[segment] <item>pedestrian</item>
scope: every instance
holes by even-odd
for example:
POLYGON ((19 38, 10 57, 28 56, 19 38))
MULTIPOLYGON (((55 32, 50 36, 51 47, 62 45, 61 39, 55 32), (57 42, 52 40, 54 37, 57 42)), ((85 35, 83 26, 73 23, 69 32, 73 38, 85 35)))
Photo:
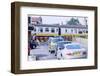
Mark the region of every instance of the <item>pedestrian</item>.
POLYGON ((39 46, 40 46, 40 42, 37 38, 36 41, 38 45, 39 46))
POLYGON ((32 40, 36 40, 36 33, 32 36, 32 40))

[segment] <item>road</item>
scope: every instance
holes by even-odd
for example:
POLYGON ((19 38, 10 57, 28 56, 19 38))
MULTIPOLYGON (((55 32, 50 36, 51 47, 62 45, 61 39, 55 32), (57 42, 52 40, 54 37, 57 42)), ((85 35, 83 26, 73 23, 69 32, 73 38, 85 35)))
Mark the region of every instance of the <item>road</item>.
POLYGON ((39 45, 36 49, 32 49, 30 52, 31 56, 33 56, 33 57, 31 58, 35 59, 33 58, 34 57, 35 57, 37 61, 38 60, 47 60, 56 59, 56 57, 53 53, 52 55, 48 50, 48 47, 46 43, 43 44, 43 43, 39 45))
MULTIPOLYGON (((34 49, 30 50, 30 56, 32 57, 29 57, 29 60, 48 60, 57 59, 55 55, 50 53, 48 49, 48 46, 46 42, 44 43, 42 43, 34 49)), ((86 49, 88 48, 86 47, 85 47, 86 49)))

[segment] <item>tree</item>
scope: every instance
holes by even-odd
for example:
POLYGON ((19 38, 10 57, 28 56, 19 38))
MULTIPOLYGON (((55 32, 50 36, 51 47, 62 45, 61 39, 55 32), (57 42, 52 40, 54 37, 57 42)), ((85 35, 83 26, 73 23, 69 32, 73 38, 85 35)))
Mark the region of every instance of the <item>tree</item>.
POLYGON ((72 25, 79 25, 80 23, 78 19, 72 18, 67 22, 67 24, 72 25))

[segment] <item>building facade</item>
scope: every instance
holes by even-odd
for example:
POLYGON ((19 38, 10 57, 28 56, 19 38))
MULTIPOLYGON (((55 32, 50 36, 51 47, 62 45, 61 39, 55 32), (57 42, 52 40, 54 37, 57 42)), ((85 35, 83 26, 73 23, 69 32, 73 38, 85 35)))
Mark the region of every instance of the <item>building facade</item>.
POLYGON ((80 24, 74 25, 65 24, 67 25, 60 24, 62 25, 58 24, 43 24, 42 22, 42 18, 40 17, 28 17, 28 29, 32 36, 34 36, 35 35, 37 39, 41 40, 42 39, 49 39, 47 38, 54 36, 58 36, 68 37, 71 36, 69 37, 74 36, 88 35, 88 28, 87 24, 85 25, 80 24))
POLYGON ((80 35, 89 33, 88 32, 88 27, 86 27, 83 25, 77 25, 79 26, 73 25, 74 26, 68 25, 53 25, 43 24, 37 25, 39 24, 34 24, 33 28, 34 26, 34 30, 32 30, 33 35, 35 33, 38 35, 46 36, 47 34, 47 36, 51 35, 56 36, 54 35, 62 35, 60 36, 67 35, 75 35, 79 34, 80 35), (60 31, 60 34, 59 33, 60 31))

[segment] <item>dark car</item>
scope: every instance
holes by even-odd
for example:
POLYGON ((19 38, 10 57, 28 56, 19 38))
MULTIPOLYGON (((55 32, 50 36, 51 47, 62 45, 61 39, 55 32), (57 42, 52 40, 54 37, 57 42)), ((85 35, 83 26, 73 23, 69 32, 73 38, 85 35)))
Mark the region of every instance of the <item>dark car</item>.
POLYGON ((30 42, 30 47, 31 49, 35 49, 38 45, 38 44, 39 43, 34 40, 30 42))

